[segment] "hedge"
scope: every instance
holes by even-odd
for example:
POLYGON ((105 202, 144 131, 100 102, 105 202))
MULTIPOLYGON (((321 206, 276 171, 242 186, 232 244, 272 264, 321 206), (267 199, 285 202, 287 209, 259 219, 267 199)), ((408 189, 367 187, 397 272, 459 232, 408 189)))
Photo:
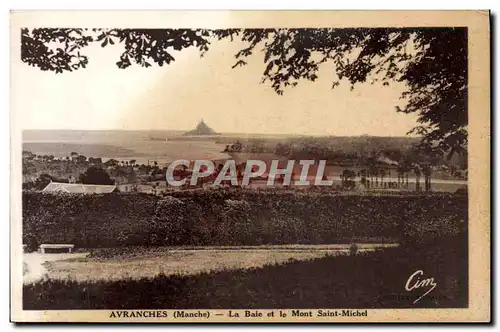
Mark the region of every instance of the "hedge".
POLYGON ((411 195, 383 195, 345 194, 322 191, 312 191, 232 189, 181 192, 162 198, 156 196, 137 193, 96 194, 92 195, 34 192, 23 191, 23 240, 34 247, 41 243, 71 243, 79 247, 116 247, 132 245, 154 246, 163 245, 249 245, 272 244, 319 244, 343 242, 355 240, 366 241, 401 241, 405 240, 432 241, 440 237, 465 233, 467 223, 467 195, 443 193, 411 195))

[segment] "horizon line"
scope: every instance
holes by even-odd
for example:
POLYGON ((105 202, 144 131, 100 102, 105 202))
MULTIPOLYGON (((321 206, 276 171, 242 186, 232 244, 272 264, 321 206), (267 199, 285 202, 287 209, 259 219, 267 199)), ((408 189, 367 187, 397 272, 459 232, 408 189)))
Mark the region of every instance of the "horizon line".
MULTIPOLYGON (((303 136, 326 137, 364 137, 362 136, 371 137, 379 137, 402 138, 419 138, 420 136, 401 135, 395 136, 388 136, 367 134, 351 135, 320 134, 298 133, 264 133, 232 132, 217 132, 217 134, 211 135, 197 135, 185 136, 188 137, 208 137, 212 136, 215 137, 230 134, 253 135, 263 135, 270 136, 274 135, 285 136, 303 136)), ((76 131, 99 132, 109 131, 124 132, 158 131, 157 132, 167 131, 182 132, 187 132, 192 129, 185 130, 183 129, 116 129, 118 128, 110 129, 59 129, 37 128, 26 128, 21 130, 22 132, 29 131, 76 131)))

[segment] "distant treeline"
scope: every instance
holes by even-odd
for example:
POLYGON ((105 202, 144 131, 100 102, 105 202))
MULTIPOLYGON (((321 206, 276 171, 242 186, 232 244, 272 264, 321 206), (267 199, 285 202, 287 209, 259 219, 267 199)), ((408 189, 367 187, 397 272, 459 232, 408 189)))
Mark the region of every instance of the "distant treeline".
POLYGON ((449 159, 447 154, 439 153, 435 151, 423 151, 418 148, 419 138, 403 137, 384 137, 368 136, 346 137, 306 137, 299 136, 284 138, 227 138, 218 140, 217 143, 226 144, 225 152, 264 153, 272 153, 292 159, 325 159, 331 164, 340 164, 349 166, 356 165, 367 165, 374 162, 377 157, 383 156, 397 162, 402 161, 406 163, 421 162, 425 161, 435 165, 448 164, 461 169, 467 168, 467 156, 455 154, 449 159))

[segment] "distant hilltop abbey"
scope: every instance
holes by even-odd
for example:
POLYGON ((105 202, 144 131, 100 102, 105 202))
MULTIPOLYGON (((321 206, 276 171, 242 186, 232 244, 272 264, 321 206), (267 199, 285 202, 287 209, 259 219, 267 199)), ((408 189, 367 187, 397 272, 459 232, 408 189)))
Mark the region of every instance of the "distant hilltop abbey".
POLYGON ((184 135, 188 136, 199 135, 220 135, 211 128, 201 119, 201 120, 198 124, 195 129, 185 132, 184 135))

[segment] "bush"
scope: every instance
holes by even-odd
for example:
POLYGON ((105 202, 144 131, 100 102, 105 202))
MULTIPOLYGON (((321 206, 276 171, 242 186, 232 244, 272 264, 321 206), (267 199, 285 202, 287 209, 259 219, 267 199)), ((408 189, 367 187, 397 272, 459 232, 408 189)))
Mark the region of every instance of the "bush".
POLYGON ((92 194, 94 195, 39 192, 23 192, 23 240, 26 241, 29 234, 35 235, 38 243, 67 243, 74 244, 78 247, 112 247, 124 245, 138 245, 143 244, 155 209, 157 197, 140 194, 92 194))
POLYGON ((87 195, 23 192, 23 239, 25 243, 33 236, 37 243, 72 243, 79 247, 114 247, 134 245, 152 246, 173 245, 249 245, 272 244, 318 244, 359 241, 429 241, 433 239, 465 233, 467 224, 467 196, 459 194, 381 195, 350 194, 334 193, 321 190, 309 191, 232 189, 181 192, 162 198, 155 196, 136 193, 120 193, 87 195))
POLYGON ((32 233, 27 233, 24 237, 24 243, 22 244, 26 244, 26 247, 25 252, 34 252, 38 250, 39 245, 36 235, 32 233))

